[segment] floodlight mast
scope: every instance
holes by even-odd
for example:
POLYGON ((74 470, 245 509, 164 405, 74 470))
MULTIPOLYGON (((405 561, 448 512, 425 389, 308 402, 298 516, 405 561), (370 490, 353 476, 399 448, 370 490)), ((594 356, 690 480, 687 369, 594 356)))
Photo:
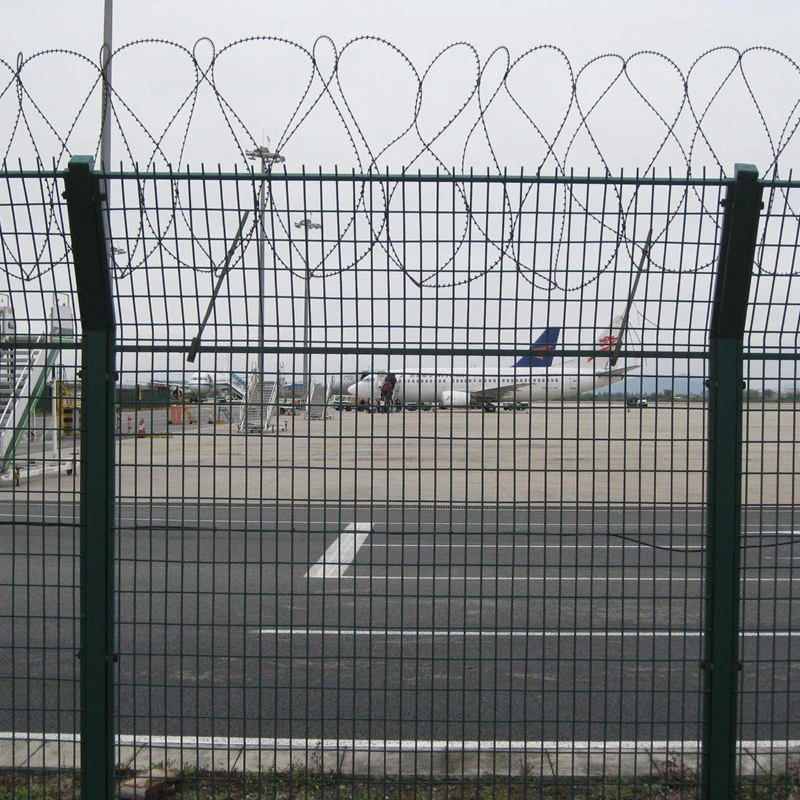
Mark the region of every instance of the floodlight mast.
POLYGON ((103 79, 101 122, 101 170, 111 170, 111 74, 112 70, 111 63, 111 58, 113 50, 112 40, 113 32, 113 0, 105 0, 104 7, 104 22, 103 45, 101 51, 101 68, 103 79))
POLYGON ((311 302, 310 291, 309 236, 309 230, 321 229, 321 224, 313 222, 310 218, 306 218, 293 224, 296 228, 305 230, 305 268, 304 291, 303 322, 303 379, 305 398, 306 415, 308 418, 310 411, 310 403, 312 392, 309 348, 310 344, 310 306, 311 302))
MULTIPOLYGON (((265 345, 264 330, 265 326, 264 311, 265 279, 265 242, 266 238, 265 221, 266 200, 265 195, 265 178, 262 177, 259 193, 259 210, 257 227, 258 285, 258 340, 257 369, 259 381, 263 381, 264 371, 264 351, 265 345)), ((278 152, 269 151, 269 138, 266 146, 258 146, 251 150, 246 151, 245 155, 251 160, 260 160, 261 174, 266 175, 269 167, 277 163, 283 163, 286 159, 278 152)))

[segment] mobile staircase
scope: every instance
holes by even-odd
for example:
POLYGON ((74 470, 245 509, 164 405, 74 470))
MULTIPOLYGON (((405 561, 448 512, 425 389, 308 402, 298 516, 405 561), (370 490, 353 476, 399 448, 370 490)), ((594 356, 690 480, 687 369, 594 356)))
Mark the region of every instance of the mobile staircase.
POLYGON ((238 400, 243 400, 247 397, 248 389, 248 381, 237 374, 232 372, 230 378, 230 387, 232 395, 235 395, 238 400))
POLYGON ((327 390, 325 384, 312 384, 310 393, 308 398, 307 413, 308 420, 317 419, 324 419, 327 406, 327 390))
POLYGON ((279 389, 279 379, 262 380, 260 376, 254 374, 249 383, 246 397, 241 408, 238 429, 245 432, 262 432, 274 430, 272 423, 279 389))
POLYGON ((61 355, 58 343, 75 340, 74 319, 69 301, 63 296, 56 295, 49 318, 46 332, 38 337, 27 351, 19 346, 20 342, 14 331, 13 313, 9 302, 0 303, 0 336, 4 343, 15 343, 17 347, 3 348, 3 358, 0 364, 0 389, 5 389, 7 380, 12 373, 14 377, 13 387, 7 398, 0 419, 0 479, 17 481, 46 473, 72 471, 73 460, 62 460, 55 421, 53 425, 53 453, 47 453, 47 441, 41 441, 34 452, 33 442, 35 431, 31 425, 34 410, 61 355))
POLYGON ((15 339, 15 325, 9 296, 0 294, 0 342, 3 346, 0 350, 0 405, 4 405, 13 394, 16 378, 16 352, 13 346, 15 339))

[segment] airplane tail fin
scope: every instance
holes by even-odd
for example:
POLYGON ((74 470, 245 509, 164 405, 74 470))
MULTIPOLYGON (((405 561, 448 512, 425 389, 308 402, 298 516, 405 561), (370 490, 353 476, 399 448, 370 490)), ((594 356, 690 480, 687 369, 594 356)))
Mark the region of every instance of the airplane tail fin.
POLYGON ((544 330, 537 340, 533 343, 529 352, 518 360, 514 366, 518 368, 549 368, 552 364, 553 356, 549 354, 556 345, 561 331, 560 327, 549 327, 544 330))
POLYGON ((600 354, 589 356, 585 361, 587 367, 598 375, 609 376, 619 376, 636 369, 640 366, 638 361, 622 356, 621 350, 626 332, 627 320, 623 315, 613 320, 611 328, 601 333, 596 343, 596 349, 600 354))

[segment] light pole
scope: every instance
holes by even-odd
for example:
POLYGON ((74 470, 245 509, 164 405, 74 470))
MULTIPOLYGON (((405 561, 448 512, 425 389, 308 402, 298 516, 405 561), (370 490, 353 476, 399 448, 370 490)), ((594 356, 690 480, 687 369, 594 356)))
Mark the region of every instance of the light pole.
MULTIPOLYGON (((258 342, 257 367, 259 382, 263 382, 264 368, 264 332, 265 322, 264 317, 265 271, 265 242, 266 238, 265 223, 265 208, 266 204, 265 191, 265 178, 262 177, 259 193, 259 212, 257 242, 258 246, 257 254, 258 258, 258 342)), ((266 175, 269 167, 276 163, 283 163, 286 159, 277 152, 271 152, 268 146, 259 146, 251 150, 246 151, 246 156, 252 160, 260 160, 262 175, 266 175)))
POLYGON ((101 152, 100 156, 101 168, 105 170, 111 170, 111 126, 110 122, 111 108, 111 67, 113 23, 113 0, 104 0, 104 22, 103 45, 101 52, 101 68, 103 75, 103 85, 101 123, 101 152))
POLYGON ((309 253, 309 230, 314 229, 321 229, 321 224, 313 222, 309 217, 295 223, 295 228, 304 228, 305 248, 305 268, 304 291, 303 324, 303 344, 304 348, 303 359, 303 379, 305 395, 306 416, 309 416, 311 394, 310 355, 308 351, 310 344, 310 276, 309 253))

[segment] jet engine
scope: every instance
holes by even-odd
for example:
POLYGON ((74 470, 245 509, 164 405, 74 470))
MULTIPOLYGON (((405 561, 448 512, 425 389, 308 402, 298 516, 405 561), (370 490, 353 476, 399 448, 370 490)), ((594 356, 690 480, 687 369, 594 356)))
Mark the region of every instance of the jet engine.
POLYGON ((469 392, 453 391, 443 391, 441 397, 441 403, 443 406, 462 407, 467 407, 471 405, 471 398, 469 392))

